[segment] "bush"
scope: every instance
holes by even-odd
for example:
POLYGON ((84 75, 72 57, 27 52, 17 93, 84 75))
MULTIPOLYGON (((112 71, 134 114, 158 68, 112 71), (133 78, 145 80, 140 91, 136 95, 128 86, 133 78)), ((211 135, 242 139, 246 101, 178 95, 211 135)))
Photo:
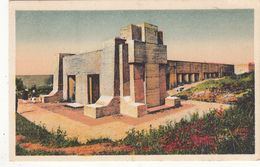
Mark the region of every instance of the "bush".
POLYGON ((252 91, 240 98, 236 104, 236 105, 225 111, 223 117, 219 117, 216 110, 211 111, 200 118, 198 114, 193 114, 189 120, 183 118, 180 122, 173 124, 169 123, 156 129, 150 127, 150 130, 146 131, 142 130, 140 131, 133 129, 129 131, 124 139, 120 141, 123 144, 134 148, 133 154, 253 154, 255 151, 255 136, 254 91, 252 91))
POLYGON ((97 138, 99 139, 95 139, 87 140, 88 141, 84 144, 87 145, 91 145, 101 143, 110 143, 114 144, 116 143, 112 140, 108 138, 97 138))
POLYGON ((54 88, 50 85, 41 86, 37 87, 38 86, 34 85, 30 88, 29 89, 29 96, 32 96, 32 91, 35 90, 35 96, 37 97, 41 95, 45 95, 50 93, 53 89, 54 88))
POLYGON ((65 152, 57 151, 51 151, 51 152, 39 150, 35 150, 29 151, 21 147, 19 147, 21 146, 17 144, 16 147, 16 155, 20 156, 21 155, 38 155, 36 156, 41 155, 66 155, 66 153, 65 152))

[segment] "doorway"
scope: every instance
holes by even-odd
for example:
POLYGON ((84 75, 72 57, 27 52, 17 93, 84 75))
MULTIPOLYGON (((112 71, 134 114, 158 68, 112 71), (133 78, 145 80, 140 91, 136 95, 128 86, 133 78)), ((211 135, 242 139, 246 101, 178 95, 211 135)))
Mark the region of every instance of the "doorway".
POLYGON ((68 78, 68 101, 73 103, 74 102, 75 102, 76 85, 76 79, 75 75, 69 75, 68 78))
POLYGON ((88 89, 88 100, 89 104, 93 104, 94 103, 99 99, 100 95, 99 77, 99 74, 91 74, 90 76, 89 74, 87 78, 88 82, 87 80, 88 85, 87 83, 88 89))

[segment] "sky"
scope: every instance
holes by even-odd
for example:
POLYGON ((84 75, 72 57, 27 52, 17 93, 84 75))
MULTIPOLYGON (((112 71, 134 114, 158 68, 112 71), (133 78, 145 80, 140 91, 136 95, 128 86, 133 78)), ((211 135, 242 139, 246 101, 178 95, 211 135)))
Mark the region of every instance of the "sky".
POLYGON ((16 75, 24 75, 53 74, 56 67, 58 53, 79 53, 96 50, 102 47, 103 42, 119 35, 120 28, 132 24, 147 22, 158 26, 159 30, 162 30, 164 34, 164 44, 167 45, 167 55, 169 60, 179 60, 239 64, 249 63, 253 61, 254 41, 254 10, 236 9, 234 10, 168 10, 154 11, 150 10, 128 11, 16 11, 16 75))

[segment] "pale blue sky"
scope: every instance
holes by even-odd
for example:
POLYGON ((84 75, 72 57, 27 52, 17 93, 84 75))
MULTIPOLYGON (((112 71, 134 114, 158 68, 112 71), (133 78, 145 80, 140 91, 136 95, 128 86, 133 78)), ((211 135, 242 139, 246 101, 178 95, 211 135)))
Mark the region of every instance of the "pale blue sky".
POLYGON ((30 61, 39 66, 34 68, 37 73, 50 73, 53 71, 52 67, 45 66, 44 70, 40 68, 38 61, 53 60, 54 55, 59 52, 76 52, 89 51, 102 45, 102 41, 118 36, 120 28, 132 23, 148 22, 157 25, 164 33, 164 41, 168 48, 168 59, 207 61, 234 63, 242 63, 246 61, 253 61, 254 14, 252 10, 186 10, 152 11, 147 11, 17 11, 16 16, 17 64, 17 73, 28 73, 23 68, 23 64, 30 61))

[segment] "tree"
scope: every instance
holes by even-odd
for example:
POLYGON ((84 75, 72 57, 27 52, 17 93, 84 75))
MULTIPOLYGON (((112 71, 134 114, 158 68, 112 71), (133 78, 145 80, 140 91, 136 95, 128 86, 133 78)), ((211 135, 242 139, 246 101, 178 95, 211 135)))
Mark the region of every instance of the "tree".
POLYGON ((23 80, 20 78, 16 78, 16 87, 17 91, 20 91, 25 89, 25 85, 23 84, 23 80))
POLYGON ((52 75, 48 77, 45 81, 45 82, 48 86, 52 86, 53 84, 53 76, 52 75))

